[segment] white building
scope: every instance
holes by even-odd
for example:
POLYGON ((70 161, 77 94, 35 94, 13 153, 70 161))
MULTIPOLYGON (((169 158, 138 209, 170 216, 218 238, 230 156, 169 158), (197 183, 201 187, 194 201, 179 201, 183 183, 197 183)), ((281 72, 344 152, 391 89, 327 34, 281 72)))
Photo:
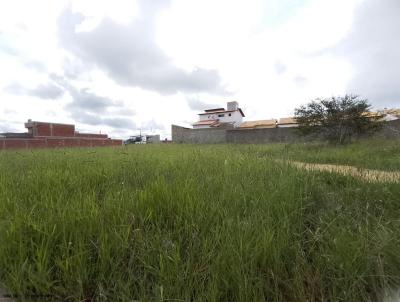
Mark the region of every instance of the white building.
POLYGON ((239 127, 242 122, 244 115, 243 111, 238 106, 238 102, 234 101, 227 103, 227 109, 223 108, 208 109, 203 112, 199 114, 199 121, 193 124, 193 129, 213 128, 221 126, 222 124, 226 124, 233 125, 233 127, 239 127))

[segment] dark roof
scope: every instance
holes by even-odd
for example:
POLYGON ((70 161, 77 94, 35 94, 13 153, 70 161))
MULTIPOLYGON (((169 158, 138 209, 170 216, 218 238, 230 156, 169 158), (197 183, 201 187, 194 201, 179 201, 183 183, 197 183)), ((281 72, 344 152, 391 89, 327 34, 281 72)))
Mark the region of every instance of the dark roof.
MULTIPOLYGON (((222 113, 228 113, 238 111, 241 113, 242 117, 246 117, 245 116, 242 110, 241 109, 241 108, 236 109, 238 110, 225 110, 224 108, 220 108, 222 109, 218 111, 215 111, 200 113, 197 115, 202 115, 222 113)), ((216 110, 215 108, 214 110, 216 110)))
POLYGON ((203 110, 206 112, 223 111, 226 109, 222 108, 214 108, 216 109, 211 109, 203 110))
POLYGON ((9 132, 5 133, 0 133, 1 138, 2 137, 9 138, 31 138, 32 136, 32 134, 28 133, 14 133, 9 132))

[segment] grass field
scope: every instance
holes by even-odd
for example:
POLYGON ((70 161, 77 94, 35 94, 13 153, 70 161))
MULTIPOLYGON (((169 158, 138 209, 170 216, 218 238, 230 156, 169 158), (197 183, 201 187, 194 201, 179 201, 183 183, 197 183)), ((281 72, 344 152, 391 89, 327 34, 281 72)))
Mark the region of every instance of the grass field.
POLYGON ((339 148, 317 145, 137 145, 114 149, 82 149, 0 152, 0 279, 6 289, 20 300, 53 301, 360 301, 381 301, 385 291, 396 290, 400 285, 400 185, 396 183, 377 184, 365 182, 354 177, 325 172, 307 171, 295 168, 281 159, 315 162, 348 164, 362 167, 393 171, 400 170, 399 142, 370 141, 339 148))
POLYGON ((377 139, 360 141, 352 144, 334 147, 327 144, 315 144, 311 143, 305 144, 282 144, 260 145, 259 150, 267 155, 280 158, 295 160, 312 163, 351 165, 356 167, 389 171, 400 171, 400 140, 378 140, 377 139))

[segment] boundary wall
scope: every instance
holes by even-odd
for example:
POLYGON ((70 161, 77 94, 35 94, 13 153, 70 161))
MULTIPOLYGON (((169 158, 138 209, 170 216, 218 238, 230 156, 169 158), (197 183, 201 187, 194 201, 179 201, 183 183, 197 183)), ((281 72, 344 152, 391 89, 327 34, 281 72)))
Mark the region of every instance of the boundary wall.
MULTIPOLYGON (((196 129, 187 128, 175 125, 171 125, 173 143, 198 143, 202 144, 225 143, 259 144, 262 143, 288 143, 305 142, 320 139, 317 137, 305 136, 305 137, 298 135, 298 128, 275 128, 253 129, 238 129, 228 128, 222 129, 218 128, 196 129)), ((370 137, 393 139, 400 139, 400 119, 397 120, 385 122, 381 130, 369 136, 363 136, 363 138, 370 137)))
POLYGON ((0 137, 0 150, 11 149, 22 149, 45 148, 57 148, 80 147, 91 147, 114 146, 122 146, 123 141, 119 139, 109 139, 107 134, 102 134, 80 133, 75 130, 75 125, 38 122, 29 120, 24 126, 28 129, 28 133, 3 133, 0 137))

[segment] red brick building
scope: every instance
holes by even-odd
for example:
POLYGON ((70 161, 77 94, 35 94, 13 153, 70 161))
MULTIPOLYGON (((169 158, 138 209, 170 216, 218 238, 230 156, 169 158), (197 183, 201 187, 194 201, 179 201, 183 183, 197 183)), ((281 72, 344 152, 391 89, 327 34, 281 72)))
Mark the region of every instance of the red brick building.
POLYGON ((49 148, 64 147, 89 147, 112 146, 121 146, 123 142, 122 140, 108 138, 108 135, 104 134, 78 133, 80 132, 75 131, 75 125, 69 124, 64 124, 40 122, 28 120, 25 126, 29 131, 26 133, 4 133, 0 134, 0 150, 11 149, 49 148))

